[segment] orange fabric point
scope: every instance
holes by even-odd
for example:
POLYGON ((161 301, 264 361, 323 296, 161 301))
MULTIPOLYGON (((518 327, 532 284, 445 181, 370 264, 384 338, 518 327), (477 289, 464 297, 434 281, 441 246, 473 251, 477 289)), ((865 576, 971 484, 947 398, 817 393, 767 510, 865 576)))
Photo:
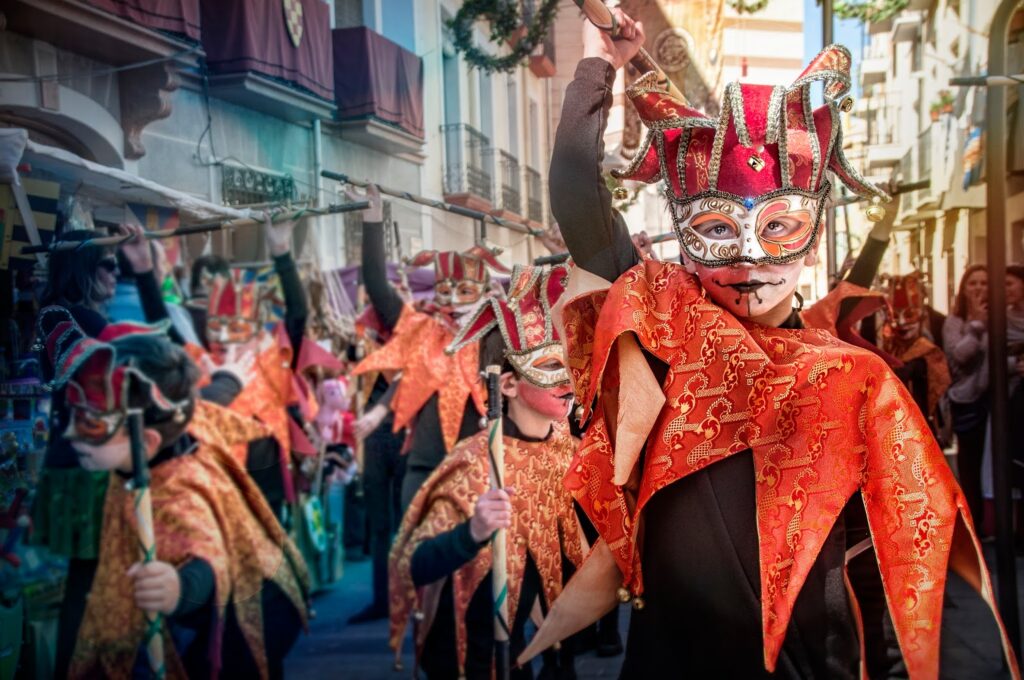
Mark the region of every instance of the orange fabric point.
MULTIPOLYGON (((876 353, 843 343, 822 329, 786 330, 744 324, 706 298, 698 282, 679 265, 648 260, 624 273, 609 289, 590 292, 568 301, 563 310, 570 367, 579 403, 588 408, 598 396, 592 422, 565 479, 566 483, 605 539, 630 589, 639 594, 644 590, 637 542, 644 505, 661 489, 695 471, 749 448, 754 454, 765 668, 774 670, 796 599, 829 531, 855 491, 862 492, 890 611, 911 678, 938 677, 940 624, 946 572, 950 564, 978 588, 998 620, 992 589, 964 498, 925 421, 902 384, 876 353), (628 391, 641 381, 619 379, 637 369, 637 353, 622 352, 620 342, 636 342, 670 368, 661 386, 665 399, 629 480, 622 486, 615 485, 616 429, 627 425, 634 440, 636 424, 617 405, 629 403, 628 391)), ((1015 674, 1016 664, 1003 631, 1003 644, 1015 674)))
POLYGON ((451 356, 444 351, 455 337, 456 327, 437 316, 417 311, 412 306, 406 306, 388 342, 359 363, 353 373, 359 375, 380 371, 400 371, 402 375, 391 405, 394 416, 394 432, 413 424, 418 413, 433 395, 438 394, 438 410, 446 451, 451 451, 457 440, 467 400, 471 398, 479 414, 485 413, 485 394, 479 374, 479 343, 469 344, 451 356))

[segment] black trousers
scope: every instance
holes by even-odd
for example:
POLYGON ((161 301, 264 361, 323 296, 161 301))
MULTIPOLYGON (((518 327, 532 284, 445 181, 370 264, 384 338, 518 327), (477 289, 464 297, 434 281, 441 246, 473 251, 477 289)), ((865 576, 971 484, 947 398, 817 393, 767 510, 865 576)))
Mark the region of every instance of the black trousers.
POLYGON ((388 580, 387 565, 392 539, 402 519, 401 491, 405 468, 405 457, 400 453, 404 438, 403 434, 393 434, 390 425, 385 422, 366 439, 363 479, 364 496, 367 514, 370 549, 373 562, 373 606, 388 608, 388 580))
POLYGON ((957 439, 957 469, 959 482, 977 528, 983 517, 983 509, 981 483, 981 472, 986 436, 988 415, 987 400, 980 400, 969 404, 951 403, 954 427, 957 439))

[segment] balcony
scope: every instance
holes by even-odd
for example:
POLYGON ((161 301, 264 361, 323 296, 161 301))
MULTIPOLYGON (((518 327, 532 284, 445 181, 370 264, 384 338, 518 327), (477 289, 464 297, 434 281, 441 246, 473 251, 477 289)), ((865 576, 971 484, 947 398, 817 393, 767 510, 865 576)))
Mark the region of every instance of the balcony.
POLYGON ((331 34, 329 27, 329 9, 325 3, 314 0, 299 0, 298 23, 289 23, 279 0, 203 0, 201 4, 202 40, 210 73, 211 94, 219 98, 281 118, 298 122, 332 117, 334 113, 334 81, 331 34))
POLYGON ((533 168, 527 167, 526 172, 527 206, 527 217, 538 228, 543 227, 543 186, 540 173, 533 168))
POLYGON ((549 30, 547 35, 541 47, 535 50, 529 60, 529 68, 534 75, 539 78, 549 78, 554 76, 557 70, 556 65, 556 48, 554 36, 555 30, 553 25, 549 30))
POLYGON ((497 200, 494 212, 496 216, 502 217, 517 218, 522 214, 522 199, 520 166, 517 158, 502 150, 497 150, 498 187, 497 200))
POLYGON ((492 209, 493 192, 492 187, 492 157, 490 139, 471 126, 460 123, 441 126, 445 147, 444 196, 446 201, 474 209, 488 211, 492 209))
POLYGON ((909 12, 903 12, 893 18, 893 28, 892 37, 894 43, 917 40, 920 35, 921 17, 919 13, 909 12))
POLYGON ((866 86, 881 83, 885 81, 888 70, 888 62, 886 58, 882 57, 869 57, 862 60, 861 65, 861 77, 862 85, 866 86))
POLYGON ((893 167, 900 163, 902 155, 903 146, 899 144, 889 142, 889 143, 872 142, 867 146, 866 159, 867 168, 870 173, 874 173, 884 169, 893 167))
POLYGON ((342 138, 390 154, 412 153, 421 154, 425 136, 424 125, 424 73, 422 59, 367 27, 359 26, 333 30, 334 89, 342 138))

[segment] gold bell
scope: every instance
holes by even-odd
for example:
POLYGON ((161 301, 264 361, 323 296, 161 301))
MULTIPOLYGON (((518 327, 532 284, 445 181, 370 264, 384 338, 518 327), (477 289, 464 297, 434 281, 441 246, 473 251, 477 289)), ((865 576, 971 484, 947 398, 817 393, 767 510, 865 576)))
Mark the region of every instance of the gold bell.
POLYGON ((633 599, 632 605, 635 610, 640 611, 644 609, 645 605, 643 598, 639 596, 633 599))
POLYGON ((872 199, 872 203, 865 211, 865 215, 868 221, 875 223, 882 221, 886 214, 886 210, 881 204, 880 200, 877 196, 872 199))
POLYGON ((584 413, 584 409, 582 405, 578 405, 575 410, 575 417, 577 421, 581 421, 583 417, 584 413))
POLYGON ((620 587, 617 591, 617 596, 620 602, 625 603, 629 602, 631 599, 631 595, 628 589, 624 587, 620 587))
POLYGON ((748 159, 748 164, 755 172, 759 172, 763 170, 765 166, 765 162, 760 156, 756 154, 752 154, 748 159))
POLYGON ((852 97, 848 96, 842 99, 839 105, 839 109, 843 112, 848 113, 853 110, 854 106, 854 101, 852 97))
POLYGON ((621 186, 615 186, 612 192, 614 199, 620 201, 629 199, 629 192, 625 187, 621 186))

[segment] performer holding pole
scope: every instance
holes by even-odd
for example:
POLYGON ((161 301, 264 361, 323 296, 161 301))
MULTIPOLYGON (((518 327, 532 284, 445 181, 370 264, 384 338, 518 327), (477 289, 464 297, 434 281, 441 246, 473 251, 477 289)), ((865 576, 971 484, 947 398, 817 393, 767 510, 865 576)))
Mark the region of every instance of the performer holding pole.
MULTIPOLYGON (((497 679, 506 680, 509 676, 509 639, 508 610, 507 540, 506 529, 497 529, 492 538, 493 561, 492 572, 492 589, 494 604, 495 672, 497 679)), ((499 384, 501 369, 500 365, 489 365, 486 370, 488 397, 488 446, 490 461, 491 490, 503 489, 504 453, 502 418, 502 399, 499 384)))
MULTIPOLYGON (((551 305, 563 289, 567 268, 563 265, 553 268, 524 268, 513 271, 508 301, 490 300, 458 335, 448 351, 456 352, 463 344, 500 339, 504 348, 504 359, 485 366, 488 397, 486 429, 460 441, 417 492, 398 532, 390 558, 391 645, 400 652, 409 618, 415 621, 416 663, 428 678, 446 678, 527 680, 533 676, 530 666, 512 668, 509 662, 526 646, 526 624, 538 603, 545 613, 561 592, 564 562, 579 563, 582 556, 579 523, 562 481, 577 441, 569 434, 567 417, 573 403, 562 348, 550 319, 551 305)), ((569 645, 546 655, 540 677, 575 677, 569 645)))

